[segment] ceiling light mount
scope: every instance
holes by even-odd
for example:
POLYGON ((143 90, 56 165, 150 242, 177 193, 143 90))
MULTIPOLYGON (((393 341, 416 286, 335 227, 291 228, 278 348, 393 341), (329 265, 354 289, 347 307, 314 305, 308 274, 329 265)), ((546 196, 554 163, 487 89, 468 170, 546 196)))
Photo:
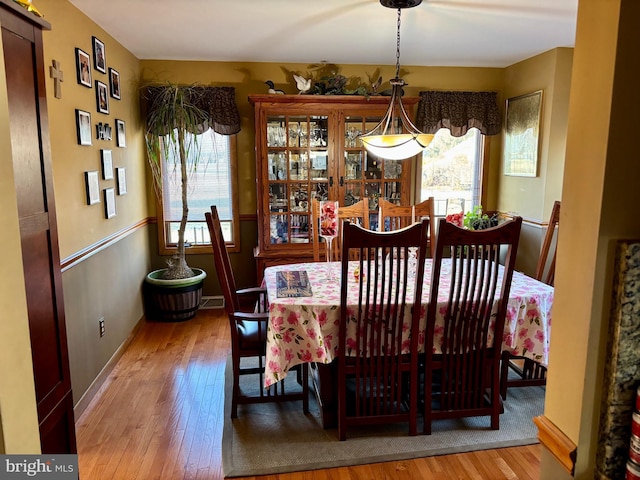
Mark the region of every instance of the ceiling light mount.
POLYGON ((360 138, 366 150, 370 153, 382 159, 401 160, 415 156, 423 150, 433 140, 433 135, 421 132, 411 121, 402 103, 404 80, 399 77, 400 65, 400 37, 401 9, 414 7, 422 3, 422 0, 380 0, 381 4, 386 7, 397 9, 397 33, 396 56, 396 67, 395 78, 391 79, 392 93, 388 109, 380 122, 370 131, 364 134, 360 138))
POLYGON ((390 8, 398 9, 407 8, 411 8, 420 5, 422 2, 422 0, 380 0, 380 3, 384 6, 390 8))

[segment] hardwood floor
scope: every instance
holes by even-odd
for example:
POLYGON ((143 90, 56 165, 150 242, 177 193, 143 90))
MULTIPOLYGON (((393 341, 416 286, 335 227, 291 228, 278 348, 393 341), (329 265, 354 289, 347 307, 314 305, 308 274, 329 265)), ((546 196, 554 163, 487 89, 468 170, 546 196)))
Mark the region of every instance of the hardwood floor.
MULTIPOLYGON (((80 479, 85 480, 123 480, 180 479, 214 480, 223 478, 220 447, 223 427, 224 371, 230 340, 227 319, 222 310, 203 310, 192 320, 180 323, 163 323, 147 322, 141 327, 118 363, 76 424, 80 479)), ((485 480, 516 479, 520 480, 537 479, 539 475, 540 445, 533 445, 411 460, 350 467, 245 478, 264 480, 312 480, 411 479, 442 480, 464 479, 485 480)))

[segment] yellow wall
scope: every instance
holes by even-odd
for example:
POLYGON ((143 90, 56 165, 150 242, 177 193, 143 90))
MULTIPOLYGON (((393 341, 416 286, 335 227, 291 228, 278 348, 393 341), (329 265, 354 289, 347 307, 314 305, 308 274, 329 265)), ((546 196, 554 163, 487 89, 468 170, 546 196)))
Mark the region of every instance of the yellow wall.
POLYGON ((147 169, 139 108, 138 80, 140 69, 140 61, 66 0, 52 0, 40 6, 53 29, 44 33, 44 65, 50 65, 53 59, 60 61, 64 75, 61 100, 53 96, 53 79, 47 78, 47 95, 61 263, 79 254, 83 261, 64 270, 62 275, 73 400, 77 403, 143 315, 142 282, 151 265, 148 226, 136 227, 156 211, 148 206, 147 169), (116 195, 116 216, 105 220, 103 204, 86 205, 84 171, 95 170, 99 171, 101 195, 104 188, 116 187, 116 179, 102 180, 100 149, 111 149, 114 167, 126 167, 127 195, 116 195), (121 100, 109 98, 109 115, 97 112, 95 80, 109 84, 108 67, 116 69, 120 74, 121 100), (76 83, 75 48, 81 48, 92 57, 92 89, 76 83), (93 146, 81 146, 77 144, 75 108, 91 112, 93 146), (92 40, 93 35, 105 44, 107 74, 93 69, 92 40), (116 147, 115 119, 125 120, 126 128, 126 148, 116 147), (112 128, 112 141, 97 140, 95 126, 98 122, 109 123, 112 128), (104 317, 106 334, 99 337, 98 320, 104 317), (112 244, 103 245, 113 235, 119 240, 112 244))
POLYGON ((504 165, 501 161, 497 169, 499 180, 497 210, 519 215, 528 221, 523 224, 519 245, 516 268, 530 275, 534 274, 545 230, 541 226, 548 221, 554 201, 561 199, 567 119, 573 50, 566 48, 557 48, 505 68, 504 99, 542 90, 542 100, 537 177, 508 176, 503 174, 504 165))
MULTIPOLYGON (((43 5, 46 18, 52 25, 52 30, 44 34, 45 65, 50 65, 53 58, 60 61, 65 75, 62 87, 63 94, 61 100, 52 96, 53 82, 50 78, 47 83, 51 141, 61 259, 65 258, 110 235, 148 216, 146 181, 146 165, 138 99, 139 60, 66 0, 52 0, 43 5), (116 196, 117 216, 105 221, 102 204, 87 206, 85 199, 84 172, 88 170, 100 170, 100 149, 112 149, 114 167, 126 167, 128 195, 116 196), (121 88, 121 100, 110 98, 108 115, 97 112, 95 80, 108 84, 108 75, 94 69, 92 60, 92 88, 88 88, 76 82, 75 48, 80 48, 92 57, 92 35, 101 40, 105 45, 107 67, 115 68, 120 74, 121 88), (93 135, 93 146, 79 146, 76 139, 75 108, 91 112, 93 135), (95 126, 98 122, 109 123, 113 129, 113 138, 111 142, 95 139, 95 126), (125 120, 127 148, 116 147, 115 119, 125 120)), ((115 187, 115 180, 103 180, 100 175, 100 188, 115 187)))
POLYGON ((0 267, 0 349, 0 435, 0 453, 40 453, 40 448, 28 321, 18 221, 18 217, 11 149, 11 140, 9 128, 7 90, 5 84, 5 67, 1 36, 0 39, 0 205, 0 224, 4 233, 0 236, 0 251, 4 252, 0 267))
POLYGON ((509 176, 502 174, 504 166, 500 166, 501 177, 498 209, 520 215, 526 218, 537 220, 548 219, 554 200, 559 200, 561 196, 562 168, 564 161, 564 151, 566 136, 566 117, 568 109, 568 89, 571 77, 572 49, 555 49, 505 68, 505 98, 511 98, 539 90, 543 90, 537 177, 527 177, 509 176), (549 202, 545 201, 547 196, 554 198, 549 202), (541 201, 531 201, 532 198, 541 201))
MULTIPOLYGON (((553 309, 554 322, 550 350, 550 364, 545 411, 545 415, 579 447, 575 478, 592 479, 600 409, 610 307, 612 295, 613 258, 617 239, 640 239, 640 222, 634 219, 639 206, 640 163, 637 159, 637 110, 640 103, 640 91, 637 86, 640 4, 635 0, 584 0, 579 3, 576 44, 571 87, 566 156, 556 275, 556 292, 553 309)), ((542 478, 558 479, 546 471, 547 463, 545 459, 542 478)))

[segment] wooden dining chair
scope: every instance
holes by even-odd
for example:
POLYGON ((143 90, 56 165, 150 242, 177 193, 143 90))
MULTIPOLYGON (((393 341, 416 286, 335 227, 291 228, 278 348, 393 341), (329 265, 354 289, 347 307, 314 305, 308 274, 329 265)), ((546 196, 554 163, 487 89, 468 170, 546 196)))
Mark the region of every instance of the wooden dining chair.
POLYGON ((378 228, 379 232, 397 230, 413 224, 412 212, 413 208, 409 205, 398 205, 381 197, 378 200, 379 215, 378 228))
POLYGON ((206 212, 205 216, 211 239, 215 266, 219 282, 222 289, 231 332, 231 348, 233 367, 233 380, 231 418, 236 418, 238 405, 244 404, 302 400, 304 413, 308 413, 308 371, 306 362, 300 365, 300 375, 301 391, 287 392, 282 382, 273 385, 267 390, 263 389, 264 375, 264 359, 266 351, 266 339, 268 318, 266 290, 262 288, 247 288, 238 291, 225 243, 216 206, 211 206, 211 212, 206 212), (259 382, 256 386, 257 395, 248 395, 240 390, 240 375, 256 375, 259 382), (255 365, 242 367, 242 359, 254 358, 255 365), (241 297, 247 297, 252 300, 241 302, 241 297), (251 305, 248 310, 244 305, 251 305))
POLYGON ((435 219, 435 208, 434 197, 430 197, 416 205, 406 206, 397 205, 382 198, 378 199, 379 205, 379 231, 387 231, 405 227, 419 221, 423 218, 427 218, 430 220, 429 231, 429 251, 431 252, 432 247, 435 243, 435 228, 436 224, 435 219))
POLYGON ((555 240, 557 240, 557 234, 559 226, 560 208, 561 202, 555 200, 547 227, 534 277, 538 280, 552 286, 554 285, 555 272, 556 254, 555 240))
MULTIPOLYGON (((345 221, 361 225, 364 229, 369 229, 369 203, 367 198, 364 198, 354 204, 349 206, 338 206, 338 234, 332 243, 333 255, 333 260, 338 262, 341 258, 341 250, 342 226, 345 221)), ((313 253, 314 261, 320 261, 321 257, 321 249, 325 248, 324 245, 320 246, 320 236, 319 232, 320 216, 320 202, 316 199, 312 199, 312 235, 313 253)))
POLYGON ((435 215, 435 202, 434 197, 428 197, 427 199, 417 204, 413 205, 413 211, 412 213, 413 221, 419 221, 423 218, 430 218, 429 235, 429 241, 430 257, 433 258, 433 248, 435 244, 437 223, 435 215))
POLYGON ((409 422, 409 435, 417 433, 418 347, 422 289, 427 241, 428 219, 420 223, 392 232, 373 232, 346 221, 344 225, 341 279, 341 303, 338 344, 338 431, 340 440, 345 440, 348 426, 409 422), (410 255, 412 246, 417 248, 417 260, 410 255), (360 258, 357 262, 349 261, 350 256, 360 258), (408 297, 410 290, 414 290, 413 298, 408 297), (355 275, 354 262, 359 273, 355 275))
POLYGON ((437 419, 476 416, 491 416, 491 429, 499 430, 499 418, 502 408, 500 393, 500 356, 507 305, 522 222, 522 217, 516 217, 496 227, 476 231, 463 229, 441 219, 438 229, 433 264, 425 336, 425 353, 436 349, 433 354, 426 353, 424 361, 423 403, 424 409, 424 433, 430 434, 432 422, 437 419), (444 262, 451 262, 450 275, 442 274, 444 262), (505 266, 500 265, 501 250, 506 250, 505 266))
MULTIPOLYGON (((517 355, 505 350, 502 354, 501 381, 501 396, 505 401, 507 397, 507 389, 511 387, 542 386, 546 385, 547 367, 534 359, 521 355, 517 355), (508 376, 510 371, 515 373, 516 378, 508 376)), ((551 213, 535 273, 534 278, 549 285, 553 286, 555 274, 556 250, 555 243, 557 239, 561 202, 555 200, 551 213)))

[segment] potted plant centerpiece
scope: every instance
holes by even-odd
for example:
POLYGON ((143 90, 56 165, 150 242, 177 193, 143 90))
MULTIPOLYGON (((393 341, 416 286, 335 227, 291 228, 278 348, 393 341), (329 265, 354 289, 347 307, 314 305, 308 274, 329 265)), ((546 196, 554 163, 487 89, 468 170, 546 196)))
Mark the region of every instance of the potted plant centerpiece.
POLYGON ((498 213, 492 213, 491 215, 484 213, 481 205, 475 205, 473 210, 466 213, 463 218, 463 226, 468 229, 473 230, 481 230, 497 226, 499 222, 498 213))
POLYGON ((165 320, 179 321, 193 318, 200 304, 203 284, 206 274, 203 270, 189 267, 186 261, 185 229, 187 225, 189 208, 188 204, 189 180, 190 174, 200 161, 200 150, 197 144, 197 133, 201 133, 208 126, 209 112, 203 108, 206 91, 197 85, 182 86, 169 83, 163 85, 147 87, 146 92, 147 107, 145 136, 147 151, 147 157, 153 175, 155 192, 161 199, 164 182, 163 173, 168 169, 174 168, 178 171, 181 184, 182 215, 178 231, 177 251, 167 262, 167 268, 154 271, 148 274, 145 280, 150 308, 158 318, 165 320))

